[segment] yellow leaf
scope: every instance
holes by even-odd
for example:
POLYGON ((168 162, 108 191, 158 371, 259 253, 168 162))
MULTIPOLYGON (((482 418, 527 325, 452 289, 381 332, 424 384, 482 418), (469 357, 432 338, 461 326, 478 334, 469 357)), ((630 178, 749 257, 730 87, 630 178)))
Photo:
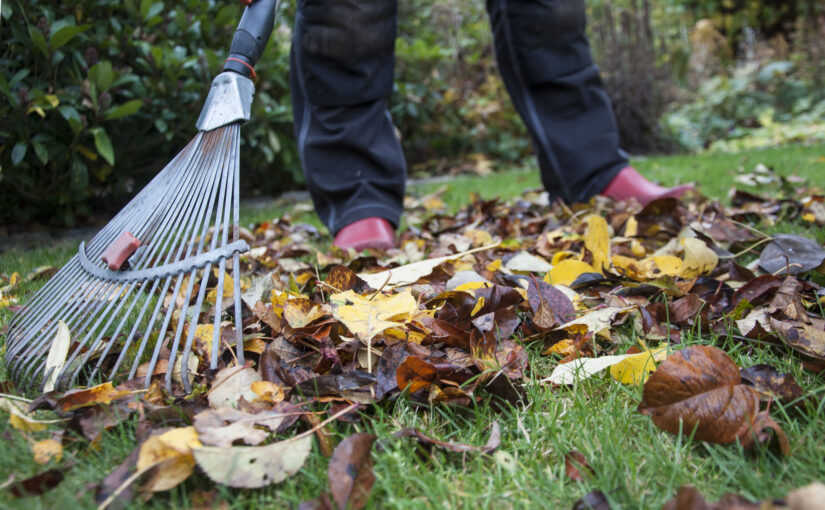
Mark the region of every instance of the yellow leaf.
POLYGON ((663 255, 659 256, 654 256, 653 260, 660 273, 663 275, 671 276, 675 277, 681 274, 683 264, 681 259, 677 257, 669 255, 663 255))
POLYGON ((155 468, 149 478, 144 484, 142 489, 147 491, 154 492, 169 490, 182 482, 192 474, 195 462, 191 449, 203 447, 198 439, 195 427, 177 428, 156 436, 152 436, 144 442, 139 451, 137 465, 138 471, 145 471, 155 468))
POLYGON ((542 353, 545 355, 558 354, 562 356, 566 356, 571 354, 575 351, 575 347, 571 339, 564 339, 548 348, 542 353))
POLYGON ((46 94, 44 98, 48 101, 52 108, 53 108, 57 107, 60 103, 60 101, 57 95, 51 94, 46 94))
POLYGON ((303 327, 315 320, 326 315, 324 309, 305 298, 287 300, 285 305, 283 315, 289 325, 294 328, 303 327))
POLYGON ((289 298, 288 292, 284 291, 280 292, 274 290, 271 292, 271 296, 270 300, 272 305, 273 312, 280 318, 283 318, 285 305, 289 298))
POLYGON ((492 285, 491 283, 483 281, 472 281, 461 284, 454 289, 456 291, 467 291, 469 292, 478 289, 491 287, 492 285))
POLYGON ((638 257, 642 257, 646 254, 646 250, 642 243, 635 239, 631 240, 631 250, 633 254, 638 257))
MULTIPOLYGON (((225 272, 223 282, 223 288, 222 299, 232 298, 234 295, 234 281, 231 274, 225 272)), ((218 293, 218 289, 216 284, 216 288, 210 289, 207 294, 206 299, 208 303, 215 303, 218 293)), ((218 275, 217 269, 215 272, 216 276, 218 275)))
POLYGON ((417 302, 409 290, 390 296, 377 295, 371 300, 350 290, 330 296, 333 316, 344 324, 349 330, 363 341, 367 342, 387 328, 399 325, 418 309, 417 302))
POLYGON ((634 237, 638 235, 638 222, 634 216, 630 216, 626 222, 625 226, 624 237, 634 237))
POLYGON ((475 229, 467 230, 463 235, 471 239, 473 247, 479 247, 491 244, 494 242, 492 237, 487 231, 475 229))
POLYGON ((472 318, 473 317, 484 307, 486 301, 484 296, 483 298, 483 296, 479 298, 470 314, 472 318))
POLYGON ((579 260, 571 259, 566 259, 558 263, 549 271, 545 277, 545 281, 553 285, 563 285, 568 286, 579 277, 582 273, 596 272, 593 267, 586 263, 579 260))
POLYGON ((38 106, 33 106, 33 107, 28 108, 27 115, 32 113, 33 112, 37 113, 39 115, 43 118, 45 118, 45 114, 42 108, 38 106))
POLYGON ((587 220, 588 225, 585 236, 585 246, 591 253, 593 257, 593 268, 602 273, 610 260, 610 243, 607 223, 603 217, 596 215, 590 215, 587 220))
POLYGON ((502 263, 501 259, 496 259, 488 264, 486 267, 487 270, 493 272, 501 271, 502 263))
POLYGON ((682 269, 680 276, 686 279, 691 279, 709 273, 715 269, 718 263, 718 256, 701 240, 694 238, 685 238, 681 242, 684 247, 684 255, 682 269))
POLYGON ((285 395, 283 387, 281 385, 268 381, 256 381, 251 384, 251 389, 258 397, 262 401, 274 404, 280 402, 284 399, 285 395))
POLYGON ((21 413, 12 412, 10 415, 9 420, 10 425, 17 430, 24 432, 35 432, 43 430, 48 426, 45 423, 32 419, 21 413))
POLYGON ((629 277, 635 279, 645 279, 645 272, 640 260, 621 255, 614 255, 611 260, 613 266, 617 269, 619 274, 625 274, 629 277))
POLYGON ((58 461, 62 458, 63 450, 62 444, 54 439, 47 439, 34 443, 32 446, 32 450, 35 462, 42 464, 46 464, 53 459, 58 461))
POLYGON ((81 145, 76 145, 75 150, 83 155, 83 156, 92 161, 96 161, 98 157, 96 153, 81 145))
POLYGON ((554 254, 551 261, 551 265, 556 265, 560 263, 564 260, 572 258, 576 256, 576 253, 569 251, 559 251, 554 254))
POLYGON ((610 374, 616 380, 624 384, 640 384, 645 382, 649 376, 656 368, 656 362, 663 361, 667 356, 667 347, 662 347, 652 350, 646 350, 643 352, 629 356, 616 364, 610 366, 610 374))
POLYGON ((810 222, 816 222, 816 217, 813 213, 809 212, 805 212, 807 213, 803 213, 801 217, 803 221, 810 222))

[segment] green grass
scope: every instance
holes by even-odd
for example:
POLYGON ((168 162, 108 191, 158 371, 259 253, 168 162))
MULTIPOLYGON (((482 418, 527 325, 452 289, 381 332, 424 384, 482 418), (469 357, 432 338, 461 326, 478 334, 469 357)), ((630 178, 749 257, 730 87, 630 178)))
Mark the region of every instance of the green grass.
MULTIPOLYGON (((339 440, 356 431, 368 431, 378 436, 381 447, 373 450, 377 480, 369 504, 376 508, 570 508, 574 501, 593 490, 603 490, 615 508, 659 508, 684 484, 693 484, 711 501, 730 491, 755 500, 783 496, 790 490, 820 479, 825 471, 820 439, 825 431, 825 381, 802 368, 791 351, 764 348, 708 337, 697 332, 685 334, 686 343, 718 343, 742 367, 764 362, 791 373, 811 397, 799 408, 784 408, 774 403, 774 416, 789 436, 793 452, 787 459, 768 449, 746 452, 736 445, 714 445, 664 433, 636 411, 642 388, 622 385, 609 378, 590 379, 573 388, 550 388, 536 383, 553 368, 549 359, 539 356, 538 346, 528 346, 531 359, 527 406, 500 410, 484 401, 469 409, 415 404, 403 397, 368 408, 360 425, 335 424, 333 431, 339 440), (393 432, 412 425, 439 439, 484 445, 494 419, 501 425, 501 447, 492 455, 444 453, 436 450, 430 459, 420 457, 411 439, 392 439, 393 432), (596 473, 586 481, 573 482, 564 475, 564 455, 573 449, 583 453, 596 473)), ((759 162, 775 166, 780 173, 815 178, 825 166, 818 158, 825 146, 764 150, 735 155, 707 155, 650 158, 634 162, 644 173, 667 184, 701 179, 704 192, 721 198, 732 183, 733 169, 759 162)), ((55 508, 63 506, 90 508, 95 505, 86 484, 102 480, 135 446, 136 421, 135 417, 103 435, 98 444, 77 440, 68 445, 59 466, 74 463, 66 469, 64 483, 42 497, 13 500, 0 494, 0 508, 55 508)), ((233 490, 216 486, 198 474, 183 485, 144 504, 133 502, 132 508, 187 508, 198 491, 215 489, 215 502, 226 501, 230 508, 293 507, 326 491, 328 459, 322 456, 316 444, 305 466, 297 475, 280 484, 260 490, 233 490)), ((467 202, 473 190, 485 198, 517 196, 524 189, 540 186, 536 172, 517 170, 484 178, 462 177, 451 180, 444 199, 453 210, 467 202)), ((27 438, 7 424, 5 412, 0 416, 3 444, 0 453, 0 481, 14 473, 19 479, 46 469, 33 462, 27 438)), ((73 254, 77 244, 70 242, 31 251, 10 250, 0 254, 0 273, 27 272, 43 264, 60 265, 73 254)), ((265 220, 289 211, 289 204, 281 204, 244 212, 243 223, 265 220)), ((442 184, 414 186, 410 194, 421 195, 439 188, 442 184)), ((310 213, 295 214, 293 220, 317 222, 310 213)), ((49 431, 28 434, 34 440, 49 438, 49 431)), ((0 311, 0 327, 8 321, 9 314, 0 311)), ((25 292, 31 292, 38 284, 30 284, 25 292)))

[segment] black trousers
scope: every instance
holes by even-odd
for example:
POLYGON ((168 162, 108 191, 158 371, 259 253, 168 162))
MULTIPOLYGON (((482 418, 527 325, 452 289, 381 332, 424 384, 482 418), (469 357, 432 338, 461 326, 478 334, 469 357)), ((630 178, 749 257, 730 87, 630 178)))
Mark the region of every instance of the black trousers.
MULTIPOLYGON (((387 108, 387 99, 392 92, 397 21, 397 0, 299 0, 292 44, 290 80, 296 137, 307 184, 319 217, 334 234, 350 223, 368 217, 382 217, 397 226, 401 215, 406 179, 406 163, 387 108)), ((620 147, 616 122, 596 66, 592 60, 586 33, 585 0, 486 0, 494 38, 496 56, 501 75, 516 108, 529 131, 538 160, 542 181, 549 194, 569 202, 585 201, 602 190, 629 161, 620 147)))

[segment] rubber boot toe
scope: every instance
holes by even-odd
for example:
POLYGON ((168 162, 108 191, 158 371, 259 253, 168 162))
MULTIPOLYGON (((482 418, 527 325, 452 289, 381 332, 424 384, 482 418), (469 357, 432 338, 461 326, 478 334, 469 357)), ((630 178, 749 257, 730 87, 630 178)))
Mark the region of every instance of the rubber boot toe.
POLYGON ((633 197, 637 199, 642 205, 646 205, 650 202, 657 199, 667 197, 679 198, 685 193, 689 191, 695 191, 694 187, 690 185, 683 185, 670 188, 663 187, 649 181, 632 167, 628 166, 621 170, 601 193, 601 195, 610 197, 619 200, 624 200, 633 197))
POLYGON ((356 221, 346 226, 337 233, 334 240, 333 245, 346 250, 352 248, 356 251, 360 251, 371 248, 380 249, 387 249, 392 248, 395 244, 395 234, 392 226, 386 219, 375 217, 371 217, 356 221))

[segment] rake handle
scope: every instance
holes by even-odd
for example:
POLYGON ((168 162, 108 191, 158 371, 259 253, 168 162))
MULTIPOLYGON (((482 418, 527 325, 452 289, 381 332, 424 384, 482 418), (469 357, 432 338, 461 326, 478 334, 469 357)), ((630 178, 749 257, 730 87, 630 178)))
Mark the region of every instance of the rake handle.
POLYGON ((223 70, 235 72, 249 78, 255 77, 254 67, 260 58, 269 40, 274 27, 274 23, 280 0, 255 0, 245 8, 243 15, 234 35, 230 49, 230 53, 226 60, 223 70))

